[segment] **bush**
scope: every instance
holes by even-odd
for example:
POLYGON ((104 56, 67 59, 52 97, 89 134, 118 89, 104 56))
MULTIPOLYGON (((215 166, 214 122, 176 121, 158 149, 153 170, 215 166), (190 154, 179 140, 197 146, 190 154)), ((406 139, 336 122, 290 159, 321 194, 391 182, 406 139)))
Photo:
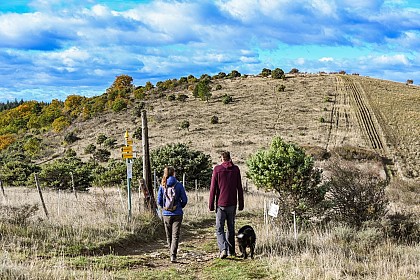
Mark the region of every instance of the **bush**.
POLYGON ((97 186, 101 187, 105 187, 124 186, 126 181, 127 168, 125 162, 120 160, 111 160, 105 169, 101 172, 96 174, 94 180, 94 184, 97 186))
POLYGON ((91 187, 92 176, 90 166, 79 159, 74 157, 68 157, 59 159, 52 163, 44 165, 39 175, 39 180, 42 187, 51 188, 63 190, 68 189, 72 189, 72 183, 71 172, 73 175, 75 189, 84 191, 91 187))
POLYGON ((210 122, 212 124, 217 124, 219 122, 219 118, 216 116, 212 116, 210 122))
POLYGON ((292 143, 286 143, 279 137, 275 137, 272 141, 270 148, 267 150, 260 150, 255 154, 250 156, 246 163, 248 167, 247 175, 258 188, 262 188, 267 191, 276 191, 279 195, 279 199, 281 203, 286 209, 287 213, 291 211, 295 211, 296 215, 301 218, 307 217, 316 210, 316 208, 324 199, 326 190, 324 186, 320 185, 322 171, 314 167, 314 162, 312 157, 306 155, 302 148, 292 143))
POLYGON ((99 134, 97 138, 97 144, 101 145, 106 141, 107 137, 105 134, 99 134))
POLYGON ((150 155, 151 159, 151 164, 152 170, 156 170, 157 174, 160 178, 162 177, 164 168, 169 165, 173 166, 178 176, 178 180, 181 180, 184 173, 189 183, 186 187, 188 191, 193 188, 194 181, 197 180, 200 186, 203 188, 209 187, 212 173, 212 166, 211 157, 199 151, 192 150, 185 144, 177 143, 179 144, 169 144, 167 145, 152 151, 150 155))
POLYGON ((278 91, 280 92, 284 92, 286 87, 284 86, 286 85, 281 85, 278 87, 278 91))
POLYGON ((114 112, 118 112, 122 111, 122 110, 127 108, 128 104, 127 100, 121 98, 117 98, 112 104, 112 109, 114 112))
POLYGON ((184 102, 188 99, 188 96, 184 94, 179 94, 176 99, 179 101, 184 102))
POLYGON ((267 76, 271 75, 271 70, 267 68, 263 68, 261 72, 261 76, 264 77, 269 77, 267 76))
POLYGON ((398 242, 407 243, 416 243, 420 242, 420 226, 418 221, 412 213, 397 213, 388 215, 383 219, 382 224, 383 230, 386 236, 387 236, 398 242))
POLYGON ((171 94, 167 96, 167 100, 170 101, 175 101, 176 99, 176 98, 175 94, 171 94))
POLYGON ((67 133, 64 137, 64 141, 68 144, 71 144, 81 139, 74 133, 76 132, 69 132, 71 133, 67 133))
POLYGON ((221 90, 222 88, 223 87, 219 84, 216 85, 216 90, 221 90))
POLYGON ((11 161, 7 161, 1 165, 0 170, 0 180, 5 184, 11 186, 16 186, 18 187, 25 186, 28 184, 30 176, 35 172, 37 172, 41 169, 37 166, 24 160, 13 160, 11 161))
POLYGON ((11 206, 3 205, 5 206, 0 206, 0 221, 1 223, 8 222, 6 223, 22 226, 26 225, 31 217, 35 215, 39 208, 37 204, 33 205, 28 204, 24 204, 21 206, 11 206))
POLYGON ((208 102, 209 98, 212 96, 211 89, 209 85, 209 81, 205 80, 200 80, 196 86, 194 87, 193 94, 194 97, 198 97, 202 100, 204 101, 204 100, 208 102))
POLYGON ((93 158, 98 161, 101 162, 107 162, 109 159, 111 154, 108 150, 104 149, 97 149, 93 154, 93 158))
POLYGON ((378 220, 386 213, 386 207, 388 203, 385 194, 385 188, 388 182, 380 178, 371 172, 365 171, 364 172, 349 163, 341 163, 333 162, 331 166, 331 177, 327 183, 328 191, 328 200, 331 204, 332 214, 331 218, 357 228, 360 228, 364 222, 378 220))
POLYGON ((180 128, 183 129, 187 129, 189 131, 190 124, 188 120, 183 120, 180 124, 180 128))
POLYGON ((134 115, 137 117, 141 117, 142 110, 146 109, 145 108, 145 102, 140 102, 139 104, 135 106, 134 111, 134 115))
POLYGON ((232 102, 233 102, 233 100, 232 96, 225 94, 226 95, 222 96, 222 103, 224 104, 228 104, 232 102))
POLYGON ((135 139, 142 140, 142 127, 140 126, 138 127, 137 127, 133 134, 133 136, 135 139))
POLYGON ((273 79, 284 79, 285 77, 284 71, 282 69, 278 68, 277 68, 271 72, 271 75, 273 79))
POLYGON ((117 141, 116 139, 112 138, 108 138, 104 141, 103 145, 104 143, 104 147, 111 149, 114 149, 116 145, 117 141))
POLYGON ((84 152, 86 154, 91 154, 96 150, 96 146, 93 144, 89 144, 89 145, 85 147, 84 152))

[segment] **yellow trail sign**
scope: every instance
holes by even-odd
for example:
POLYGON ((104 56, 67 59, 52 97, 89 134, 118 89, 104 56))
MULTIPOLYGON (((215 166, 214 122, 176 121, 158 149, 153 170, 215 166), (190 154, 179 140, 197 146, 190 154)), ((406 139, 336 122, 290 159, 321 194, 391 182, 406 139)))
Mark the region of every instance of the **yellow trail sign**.
POLYGON ((122 158, 125 159, 132 159, 133 157, 133 153, 122 153, 122 158))
POLYGON ((133 149, 133 147, 131 146, 124 146, 126 147, 122 147, 121 150, 123 153, 132 153, 133 149))

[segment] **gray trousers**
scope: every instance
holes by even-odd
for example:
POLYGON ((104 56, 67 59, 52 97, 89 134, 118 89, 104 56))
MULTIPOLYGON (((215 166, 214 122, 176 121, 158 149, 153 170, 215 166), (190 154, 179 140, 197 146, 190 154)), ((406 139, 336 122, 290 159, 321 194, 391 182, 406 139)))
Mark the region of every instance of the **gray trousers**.
POLYGON ((163 216, 164 225, 167 239, 167 241, 170 251, 171 255, 176 256, 178 248, 180 233, 181 226, 183 218, 183 215, 177 215, 175 216, 163 216))
POLYGON ((226 207, 218 206, 216 209, 216 228, 217 240, 219 251, 225 250, 230 255, 235 255, 235 224, 236 206, 230 206, 226 207), (227 224, 227 229, 226 234, 224 229, 225 221, 227 224))

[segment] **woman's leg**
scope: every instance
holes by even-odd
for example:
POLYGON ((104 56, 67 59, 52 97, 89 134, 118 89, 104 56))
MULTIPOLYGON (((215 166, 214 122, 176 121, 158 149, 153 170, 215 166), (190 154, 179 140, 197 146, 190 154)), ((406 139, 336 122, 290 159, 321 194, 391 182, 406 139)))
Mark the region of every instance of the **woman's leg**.
POLYGON ((171 251, 171 255, 175 257, 176 258, 178 247, 180 236, 181 226, 183 218, 183 215, 179 215, 175 216, 172 216, 172 236, 171 251))

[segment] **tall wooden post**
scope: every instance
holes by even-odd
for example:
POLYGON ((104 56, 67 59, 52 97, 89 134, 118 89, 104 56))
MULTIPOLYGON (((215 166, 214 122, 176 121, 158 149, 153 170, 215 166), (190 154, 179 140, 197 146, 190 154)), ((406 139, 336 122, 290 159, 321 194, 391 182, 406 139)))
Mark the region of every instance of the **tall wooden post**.
POLYGON ((0 181, 0 186, 3 198, 4 200, 6 197, 3 185, 1 179, 0 181))
POLYGON ((154 211, 156 208, 156 202, 154 197, 153 184, 152 178, 150 161, 149 146, 147 119, 146 110, 142 110, 141 114, 142 122, 142 139, 143 161, 143 176, 146 187, 148 190, 150 197, 150 210, 154 211))
POLYGON ((39 183, 37 173, 34 173, 34 175, 36 186, 38 190, 42 204, 44 211, 44 212, 48 219, 48 213, 43 197, 41 189, 39 183))

